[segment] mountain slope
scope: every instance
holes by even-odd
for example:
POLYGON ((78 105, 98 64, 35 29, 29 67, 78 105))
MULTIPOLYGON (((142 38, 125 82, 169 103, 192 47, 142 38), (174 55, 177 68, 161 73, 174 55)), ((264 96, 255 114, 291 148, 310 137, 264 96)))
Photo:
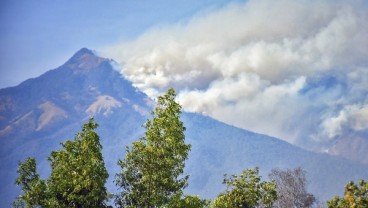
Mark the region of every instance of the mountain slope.
MULTIPOLYGON (((117 139, 113 140, 106 139, 102 142, 106 150, 124 136, 129 137, 131 143, 134 134, 145 120, 143 115, 147 114, 149 107, 146 102, 147 98, 144 94, 138 91, 116 71, 112 67, 109 60, 97 57, 89 49, 81 49, 69 60, 59 68, 49 71, 39 77, 25 81, 18 86, 0 90, 0 178, 2 186, 0 188, 0 207, 7 206, 18 193, 14 183, 16 175, 17 162, 24 160, 27 156, 37 157, 42 175, 47 176, 48 165, 47 158, 51 150, 60 148, 59 142, 72 139, 82 124, 91 116, 95 115, 98 122, 105 127, 101 131, 117 139), (120 123, 122 118, 125 123, 120 123)), ((117 164, 115 159, 111 166, 117 164)), ((125 146, 119 146, 122 151, 125 146)), ((111 152, 106 151, 106 155, 111 152)))
POLYGON ((203 193, 202 195, 210 198, 215 196, 213 190, 218 190, 222 187, 223 173, 234 174, 232 173, 240 174, 243 169, 259 166, 262 174, 265 178, 272 168, 290 168, 301 167, 307 171, 308 180, 310 181, 309 190, 321 200, 326 200, 335 195, 342 194, 344 185, 350 180, 356 180, 368 177, 368 170, 366 166, 344 159, 324 154, 318 154, 301 149, 278 139, 254 133, 230 126, 212 119, 196 114, 185 114, 183 118, 188 130, 187 134, 187 138, 192 144, 192 150, 189 156, 188 165, 188 172, 191 173, 190 183, 195 185, 189 188, 192 193, 203 193))
MULTIPOLYGON (((16 176, 17 162, 23 160, 29 156, 36 157, 42 177, 47 177, 49 170, 47 158, 51 151, 60 148, 59 142, 72 139, 83 123, 91 116, 95 116, 95 120, 101 125, 98 129, 103 147, 103 153, 110 176, 108 186, 110 191, 115 192, 113 177, 119 170, 116 159, 124 157, 125 146, 142 136, 144 130, 141 126, 149 116, 148 112, 152 109, 152 101, 144 94, 133 87, 131 83, 123 78, 111 65, 111 60, 97 57, 89 49, 81 49, 75 55, 59 68, 49 71, 37 78, 28 80, 15 87, 0 89, 0 181, 2 185, 0 189, 0 207, 7 207, 19 192, 14 183, 16 176)), ((216 196, 222 189, 223 173, 239 173, 246 168, 259 166, 263 175, 267 175, 271 168, 302 167, 307 170, 310 183, 310 190, 323 200, 341 192, 345 183, 349 181, 368 177, 368 166, 366 166, 336 157, 306 151, 277 139, 230 126, 200 114, 184 113, 182 119, 187 128, 186 135, 187 141, 192 144, 192 150, 189 155, 185 171, 190 175, 190 185, 186 192, 209 198, 216 196)))

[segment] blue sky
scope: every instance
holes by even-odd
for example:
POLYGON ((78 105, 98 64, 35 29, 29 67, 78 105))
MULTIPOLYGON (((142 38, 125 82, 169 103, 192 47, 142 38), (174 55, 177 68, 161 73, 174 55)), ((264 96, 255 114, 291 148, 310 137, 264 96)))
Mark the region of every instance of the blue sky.
POLYGON ((168 24, 179 21, 185 21, 193 15, 201 11, 220 7, 228 2, 227 0, 209 0, 199 1, 177 0, 173 1, 165 0, 111 0, 107 1, 97 0, 64 1, 60 0, 1 0, 0 5, 0 53, 0 73, 0 88, 16 85, 28 78, 35 77, 50 69, 60 66, 65 61, 75 52, 82 47, 87 47, 95 50, 118 41, 133 39, 152 26, 168 24))

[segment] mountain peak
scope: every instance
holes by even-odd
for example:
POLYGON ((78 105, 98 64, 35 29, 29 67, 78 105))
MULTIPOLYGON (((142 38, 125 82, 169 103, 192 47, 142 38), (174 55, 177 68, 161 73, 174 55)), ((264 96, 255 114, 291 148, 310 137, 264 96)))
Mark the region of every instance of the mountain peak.
POLYGON ((65 64, 66 65, 74 70, 87 70, 98 67, 98 65, 105 61, 106 61, 106 59, 96 56, 92 50, 86 48, 82 48, 73 55, 65 64))
POLYGON ((74 54, 73 57, 79 57, 85 55, 85 54, 94 55, 94 52, 91 50, 87 48, 82 48, 74 54))

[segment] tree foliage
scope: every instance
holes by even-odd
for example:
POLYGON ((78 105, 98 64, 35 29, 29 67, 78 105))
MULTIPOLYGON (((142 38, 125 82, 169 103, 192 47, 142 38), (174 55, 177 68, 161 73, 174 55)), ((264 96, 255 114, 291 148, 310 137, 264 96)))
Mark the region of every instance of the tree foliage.
POLYGON ((219 195, 212 203, 213 208, 234 208, 239 207, 243 208, 264 207, 272 207, 273 202, 277 199, 276 188, 276 184, 273 182, 261 181, 261 176, 259 176, 259 171, 258 167, 253 169, 248 169, 242 172, 241 176, 233 175, 229 178, 225 178, 223 183, 227 185, 227 190, 219 195))
POLYGON ((307 192, 307 187, 306 172, 300 168, 294 169, 288 169, 284 170, 276 169, 272 169, 269 175, 270 179, 276 182, 278 199, 274 202, 274 207, 281 208, 288 208, 301 207, 305 208, 312 207, 316 200, 314 196, 307 192))
POLYGON ((51 194, 55 197, 59 205, 63 207, 101 207, 107 197, 107 192, 105 186, 108 175, 102 155, 101 151, 102 147, 100 143, 98 134, 94 131, 99 125, 91 119, 87 123, 83 125, 82 132, 77 133, 74 141, 68 141, 62 144, 63 149, 58 151, 53 151, 48 159, 51 163, 52 172, 48 181, 51 194))
POLYGON ((22 163, 20 161, 17 172, 19 176, 16 180, 16 185, 21 186, 22 194, 18 197, 17 201, 13 203, 13 207, 20 207, 24 206, 29 207, 44 206, 46 202, 45 199, 47 199, 46 192, 46 185, 45 181, 41 180, 37 173, 36 160, 33 158, 28 158, 22 163))
POLYGON ((364 208, 368 207, 368 182, 364 181, 365 180, 361 180, 356 184, 352 181, 349 182, 345 187, 345 197, 340 197, 336 196, 331 200, 327 202, 327 204, 328 208, 364 208))
POLYGON ((117 174, 115 182, 123 191, 117 196, 116 205, 123 207, 155 207, 164 206, 169 203, 172 198, 184 189, 187 185, 188 176, 180 177, 183 173, 186 159, 190 150, 190 145, 185 143, 184 126, 180 120, 181 110, 181 106, 175 102, 176 93, 173 89, 169 89, 166 94, 158 97, 157 105, 152 114, 153 118, 149 120, 143 125, 146 130, 145 135, 137 141, 133 142, 131 148, 127 147, 124 160, 119 160, 118 163, 122 169, 121 173, 117 174))
POLYGON ((105 186, 108 175, 102 155, 101 151, 102 147, 99 141, 99 137, 95 130, 98 125, 92 118, 83 126, 81 132, 77 133, 73 141, 68 141, 62 144, 63 149, 52 152, 49 158, 51 165, 51 174, 47 181, 42 181, 36 171, 36 161, 32 158, 28 158, 24 163, 20 163, 18 170, 19 176, 16 181, 16 184, 21 186, 22 190, 22 194, 19 198, 18 202, 13 205, 19 207, 23 200, 27 207, 39 206, 44 207, 103 207, 104 203, 107 198, 107 192, 105 186))
POLYGON ((210 207, 210 201, 206 200, 202 200, 199 196, 188 195, 184 196, 179 193, 173 196, 167 205, 168 208, 199 208, 210 207))

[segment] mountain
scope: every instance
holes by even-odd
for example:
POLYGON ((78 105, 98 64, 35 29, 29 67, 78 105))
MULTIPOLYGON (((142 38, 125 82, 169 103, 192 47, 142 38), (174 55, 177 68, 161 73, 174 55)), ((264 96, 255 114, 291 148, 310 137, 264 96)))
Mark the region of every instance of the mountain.
MULTIPOLYGON (((94 116, 96 121, 100 126, 98 130, 103 148, 103 154, 110 176, 107 186, 111 192, 117 192, 113 182, 113 177, 119 170, 117 163, 118 158, 123 158, 126 146, 143 135, 144 130, 141 126, 150 115, 154 102, 136 88, 118 72, 112 68, 112 60, 96 56, 93 52, 87 49, 81 49, 63 65, 36 78, 27 80, 16 87, 5 88, 0 90, 0 206, 7 207, 19 193, 19 189, 14 184, 18 162, 30 156, 37 159, 40 175, 44 178, 48 176, 50 170, 47 158, 52 150, 60 149, 60 142, 73 138, 80 127, 90 116, 94 116)), ((319 154, 307 151, 275 138, 254 133, 225 124, 200 114, 183 113, 182 118, 187 129, 186 134, 186 141, 193 145, 186 166, 186 172, 190 175, 189 186, 186 191, 207 198, 213 198, 224 189, 222 183, 224 173, 239 173, 246 168, 260 167, 261 172, 265 178, 272 168, 292 168, 300 166, 308 172, 307 176, 310 182, 310 191, 322 200, 328 199, 342 192, 344 186, 349 180, 368 179, 368 166, 345 159, 325 154, 319 154)))
POLYGON ((330 154, 335 155, 343 156, 343 157, 356 161, 358 161, 367 165, 368 165, 368 156, 367 152, 368 146, 368 142, 367 135, 359 135, 359 133, 354 133, 354 135, 351 135, 347 137, 341 137, 337 140, 335 142, 328 150, 330 154))
POLYGON ((27 156, 36 157, 42 176, 46 177, 49 169, 47 159, 51 150, 60 149, 60 142, 69 139, 73 139, 75 133, 80 130, 80 126, 91 116, 96 116, 96 120, 101 124, 100 132, 103 136, 103 141, 105 158, 110 159, 110 152, 115 158, 106 162, 111 166, 116 166, 117 158, 123 156, 124 146, 128 144, 142 131, 140 127, 145 120, 145 116, 150 107, 146 104, 150 102, 146 96, 135 88, 116 71, 111 67, 111 61, 94 55, 92 51, 85 49, 81 49, 75 55, 59 68, 49 71, 37 78, 28 80, 15 87, 0 89, 0 183, 0 207, 7 206, 19 192, 15 187, 14 182, 18 161, 23 161, 27 156), (118 147, 115 153, 111 153, 114 147, 118 147))

